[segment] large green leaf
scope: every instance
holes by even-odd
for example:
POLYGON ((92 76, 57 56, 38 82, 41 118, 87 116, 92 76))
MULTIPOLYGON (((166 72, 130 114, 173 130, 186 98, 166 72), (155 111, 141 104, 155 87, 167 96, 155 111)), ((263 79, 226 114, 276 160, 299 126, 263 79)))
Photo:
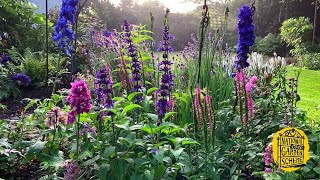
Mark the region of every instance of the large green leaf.
POLYGON ((128 100, 131 101, 132 101, 135 96, 139 94, 141 94, 141 92, 134 92, 128 95, 128 100))
POLYGON ((111 172, 114 178, 115 177, 117 180, 121 180, 125 178, 124 177, 126 173, 127 166, 127 162, 123 159, 112 159, 110 164, 111 168, 111 172))
POLYGON ((127 106, 123 109, 122 114, 124 115, 129 111, 131 111, 136 108, 142 108, 140 105, 136 104, 131 104, 127 106))

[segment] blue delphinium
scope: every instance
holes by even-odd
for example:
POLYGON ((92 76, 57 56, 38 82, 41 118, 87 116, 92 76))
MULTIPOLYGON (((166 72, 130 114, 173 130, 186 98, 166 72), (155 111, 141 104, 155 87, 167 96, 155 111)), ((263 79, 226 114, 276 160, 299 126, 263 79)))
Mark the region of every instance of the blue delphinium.
MULTIPOLYGON (((129 24, 127 20, 124 20, 123 29, 124 33, 125 31, 124 38, 124 39, 127 44, 127 56, 132 58, 131 65, 132 77, 131 81, 133 84, 133 92, 141 92, 142 90, 142 79, 141 75, 142 65, 140 61, 138 59, 138 54, 137 49, 132 40, 131 36, 132 36, 131 32, 132 26, 133 25, 129 24)), ((140 102, 142 100, 142 96, 143 95, 139 94, 134 97, 140 102)))
POLYGON ((0 58, 2 64, 4 64, 10 61, 10 58, 8 54, 7 53, 3 53, 0 58))
POLYGON ((74 40, 74 33, 72 29, 72 27, 75 23, 77 10, 77 6, 79 2, 79 0, 63 0, 59 16, 59 18, 56 25, 54 29, 54 33, 53 40, 57 43, 59 48, 61 49, 65 49, 68 56, 71 56, 73 49, 72 45, 69 44, 74 40))
POLYGON ((252 20, 253 13, 252 9, 249 6, 245 5, 240 9, 238 16, 239 21, 238 22, 238 41, 237 56, 237 60, 235 63, 237 69, 241 69, 245 68, 249 66, 249 63, 247 62, 248 56, 250 49, 251 46, 254 45, 255 39, 254 31, 253 18, 252 20))
POLYGON ((14 74, 11 79, 20 85, 27 86, 31 84, 31 80, 27 75, 20 73, 16 74, 14 74))
POLYGON ((110 67, 108 66, 105 68, 103 68, 98 71, 96 76, 95 87, 95 92, 97 96, 97 100, 98 104, 102 106, 104 108, 113 108, 114 104, 113 99, 112 101, 113 95, 113 90, 112 88, 113 84, 110 67))
POLYGON ((108 30, 108 29, 104 29, 103 32, 103 36, 108 37, 109 37, 113 34, 109 31, 108 30))
POLYGON ((169 34, 169 27, 165 25, 163 32, 163 38, 161 42, 160 41, 158 50, 163 52, 162 56, 163 60, 158 64, 159 69, 162 74, 161 76, 160 87, 157 92, 159 96, 157 103, 156 101, 156 106, 158 117, 158 125, 162 124, 162 120, 167 112, 168 112, 169 106, 169 99, 171 92, 172 94, 173 78, 173 74, 171 70, 171 65, 173 64, 168 58, 168 54, 173 50, 171 46, 170 47, 170 42, 169 40, 174 38, 175 37, 169 34))

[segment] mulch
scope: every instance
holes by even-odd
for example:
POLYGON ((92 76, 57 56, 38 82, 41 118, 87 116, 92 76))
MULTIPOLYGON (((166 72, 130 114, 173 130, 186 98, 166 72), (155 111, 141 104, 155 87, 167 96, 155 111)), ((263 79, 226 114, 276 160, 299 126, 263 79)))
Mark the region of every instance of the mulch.
MULTIPOLYGON (((20 89, 20 96, 15 98, 11 97, 7 99, 1 100, 0 103, 6 106, 8 108, 5 110, 0 110, 0 119, 10 119, 20 117, 24 107, 29 103, 25 99, 24 101, 25 98, 36 99, 42 99, 49 98, 51 95, 52 87, 47 87, 49 88, 44 87, 38 88, 40 87, 32 87, 28 88, 20 89)), ((24 113, 32 113, 34 109, 35 108, 30 108, 24 113)))

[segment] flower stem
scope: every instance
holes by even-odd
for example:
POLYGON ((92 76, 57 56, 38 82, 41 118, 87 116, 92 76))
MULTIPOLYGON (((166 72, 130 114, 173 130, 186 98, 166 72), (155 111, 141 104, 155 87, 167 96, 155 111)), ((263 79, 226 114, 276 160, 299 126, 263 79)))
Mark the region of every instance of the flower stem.
POLYGON ((80 115, 79 113, 78 118, 76 124, 77 128, 76 126, 76 142, 77 140, 76 145, 76 157, 78 160, 79 156, 79 145, 80 131, 79 123, 80 121, 80 115))

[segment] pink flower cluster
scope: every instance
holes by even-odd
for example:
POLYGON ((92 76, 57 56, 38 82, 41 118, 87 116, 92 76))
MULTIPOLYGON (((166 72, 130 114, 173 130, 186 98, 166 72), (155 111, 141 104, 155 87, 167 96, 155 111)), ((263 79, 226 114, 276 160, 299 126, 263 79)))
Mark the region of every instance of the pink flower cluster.
POLYGON ((250 118, 254 118, 254 102, 251 96, 251 92, 253 87, 255 87, 258 80, 259 79, 255 76, 253 76, 245 86, 247 97, 247 104, 249 111, 249 116, 250 118))
POLYGON ((68 124, 70 124, 76 121, 76 115, 78 115, 85 112, 89 112, 91 108, 90 99, 91 99, 90 92, 84 80, 79 80, 72 83, 71 82, 72 87, 67 98, 66 99, 69 104, 70 104, 71 108, 71 112, 68 113, 67 125, 68 124))
POLYGON ((196 113, 196 117, 198 121, 198 125, 201 129, 202 126, 202 122, 203 116, 202 110, 200 105, 201 103, 201 89, 199 83, 196 88, 195 96, 194 100, 194 104, 196 113))
POLYGON ((271 152, 272 148, 271 144, 267 145, 265 148, 264 155, 265 169, 265 173, 270 173, 272 172, 272 168, 271 170, 270 165, 272 161, 271 152))

